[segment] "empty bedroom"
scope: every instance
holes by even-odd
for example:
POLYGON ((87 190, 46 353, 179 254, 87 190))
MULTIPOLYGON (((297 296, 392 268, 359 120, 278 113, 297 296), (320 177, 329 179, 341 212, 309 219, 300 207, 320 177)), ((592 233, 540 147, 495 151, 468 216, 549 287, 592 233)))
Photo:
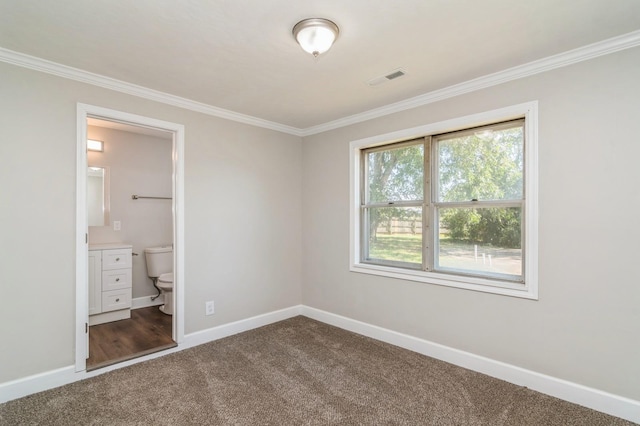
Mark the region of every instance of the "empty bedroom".
POLYGON ((48 2, 0 0, 0 219, 4 224, 0 237, 0 340, 0 425, 138 424, 197 425, 401 424, 406 425, 628 425, 640 423, 640 274, 639 169, 640 147, 640 2, 633 0, 534 1, 337 0, 207 1, 130 0, 48 2))

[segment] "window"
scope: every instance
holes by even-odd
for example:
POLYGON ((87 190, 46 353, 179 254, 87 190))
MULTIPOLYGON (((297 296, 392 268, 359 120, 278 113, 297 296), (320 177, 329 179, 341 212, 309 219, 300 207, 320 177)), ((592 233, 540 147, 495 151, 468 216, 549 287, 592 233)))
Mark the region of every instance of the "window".
POLYGON ((352 142, 352 254, 351 270, 355 271, 530 298, 537 298, 537 183, 536 116, 537 104, 531 103, 400 132, 352 142))

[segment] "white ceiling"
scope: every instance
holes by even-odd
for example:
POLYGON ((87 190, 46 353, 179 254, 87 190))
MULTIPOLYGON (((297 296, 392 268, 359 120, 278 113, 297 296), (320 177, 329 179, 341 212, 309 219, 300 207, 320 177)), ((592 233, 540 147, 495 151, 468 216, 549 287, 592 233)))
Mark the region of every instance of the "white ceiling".
POLYGON ((636 0, 387 0, 134 0, 0 0, 0 47, 250 116, 300 129, 304 129, 357 114, 640 29, 640 1, 636 0), (340 36, 333 48, 316 61, 295 43, 290 31, 296 22, 310 16, 332 19, 340 28, 340 36), (375 87, 368 86, 367 81, 398 68, 404 69, 408 75, 375 87))

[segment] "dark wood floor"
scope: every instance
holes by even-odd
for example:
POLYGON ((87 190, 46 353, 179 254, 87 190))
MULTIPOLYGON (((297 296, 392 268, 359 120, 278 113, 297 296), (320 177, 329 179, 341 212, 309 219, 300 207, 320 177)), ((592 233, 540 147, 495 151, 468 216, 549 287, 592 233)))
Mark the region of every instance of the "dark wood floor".
POLYGON ((94 370, 109 365, 177 346, 172 337, 172 316, 166 315, 159 311, 158 306, 132 310, 130 319, 123 320, 92 326, 89 330, 89 350, 90 356, 87 360, 87 371, 94 370))

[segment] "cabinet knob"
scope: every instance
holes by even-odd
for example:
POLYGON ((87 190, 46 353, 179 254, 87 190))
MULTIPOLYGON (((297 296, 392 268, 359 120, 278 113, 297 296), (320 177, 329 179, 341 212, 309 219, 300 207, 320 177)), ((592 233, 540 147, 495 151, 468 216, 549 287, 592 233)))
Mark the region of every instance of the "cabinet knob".
POLYGON ((114 301, 119 302, 119 298, 118 298, 114 301))
POLYGON ((120 260, 119 256, 118 258, 114 259, 116 260, 116 262, 120 260))
POLYGON ((116 278, 116 280, 114 281, 119 282, 120 280, 120 278, 116 278))

